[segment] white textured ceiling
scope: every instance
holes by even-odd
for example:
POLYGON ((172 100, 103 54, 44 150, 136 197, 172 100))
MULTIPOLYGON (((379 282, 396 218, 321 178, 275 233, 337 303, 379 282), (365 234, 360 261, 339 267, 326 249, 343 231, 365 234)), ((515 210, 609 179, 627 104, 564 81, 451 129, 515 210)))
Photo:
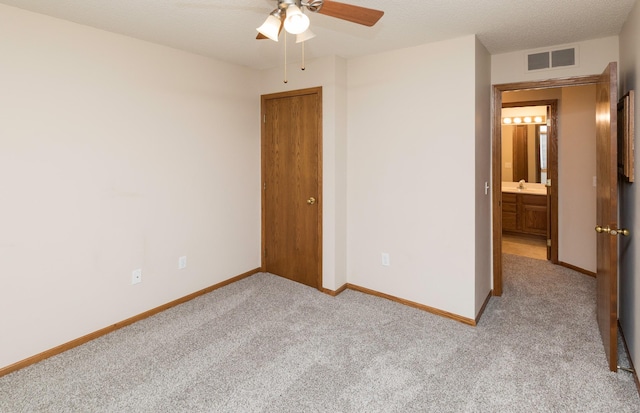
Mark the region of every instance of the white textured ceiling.
MULTIPOLYGON (((377 24, 371 28, 310 12, 311 26, 317 37, 305 43, 307 60, 333 54, 348 58, 472 34, 476 35, 492 54, 575 42, 618 34, 635 0, 344 0, 341 2, 382 10, 386 13, 377 24)), ((274 67, 282 64, 283 44, 267 40, 255 40, 256 29, 277 5, 277 0, 0 0, 5 4, 117 33, 193 52, 225 61, 257 69, 274 67)), ((299 54, 290 37, 289 48, 294 60, 299 54)))

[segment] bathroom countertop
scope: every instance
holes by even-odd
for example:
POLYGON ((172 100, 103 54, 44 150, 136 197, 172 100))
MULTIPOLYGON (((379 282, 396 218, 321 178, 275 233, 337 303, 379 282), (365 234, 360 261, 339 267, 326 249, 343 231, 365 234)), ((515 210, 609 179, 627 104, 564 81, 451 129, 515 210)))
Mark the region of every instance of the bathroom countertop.
POLYGON ((516 187, 507 187, 503 186, 502 188, 502 192, 513 193, 517 193, 537 195, 547 195, 547 191, 546 187, 540 188, 536 187, 528 188, 525 186, 524 190, 516 187))

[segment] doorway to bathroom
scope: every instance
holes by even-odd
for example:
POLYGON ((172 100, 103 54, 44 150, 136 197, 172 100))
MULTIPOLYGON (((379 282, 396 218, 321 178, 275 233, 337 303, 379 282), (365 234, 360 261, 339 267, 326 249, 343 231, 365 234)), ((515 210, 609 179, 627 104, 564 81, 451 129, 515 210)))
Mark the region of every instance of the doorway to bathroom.
MULTIPOLYGON (((596 127, 595 104, 597 76, 582 76, 572 78, 551 80, 536 82, 523 82, 493 86, 493 125, 502 126, 502 103, 526 102, 558 99, 558 109, 556 121, 558 163, 556 167, 556 176, 552 176, 552 190, 556 189, 559 200, 557 208, 558 224, 551 222, 552 254, 554 241, 558 251, 556 257, 551 257, 551 262, 594 276, 596 271, 596 241, 593 226, 596 210, 595 177, 596 173, 595 146, 596 127)), ((493 277, 494 295, 502 295, 502 187, 494 184, 493 197, 493 277)), ((502 182, 502 127, 493 127, 492 178, 494 183, 502 182)), ((553 167, 549 164, 550 174, 553 167)))
POLYGON ((551 260, 554 264, 558 264, 558 148, 557 139, 558 99, 532 100, 517 100, 532 95, 528 92, 516 92, 504 92, 501 116, 501 146, 502 234, 502 245, 504 253, 527 256, 532 258, 551 260))

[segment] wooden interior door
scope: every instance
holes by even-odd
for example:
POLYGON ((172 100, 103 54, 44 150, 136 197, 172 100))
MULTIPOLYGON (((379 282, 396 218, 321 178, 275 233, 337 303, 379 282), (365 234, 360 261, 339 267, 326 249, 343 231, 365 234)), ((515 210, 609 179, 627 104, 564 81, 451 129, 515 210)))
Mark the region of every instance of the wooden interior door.
POLYGON ((262 126, 263 226, 263 270, 321 290, 321 213, 322 209, 321 188, 321 87, 262 96, 262 126))
POLYGON ((600 77, 596 87, 596 146, 597 202, 597 225, 596 229, 599 233, 597 237, 597 316, 598 324, 610 370, 617 371, 617 233, 617 203, 618 199, 617 186, 617 79, 617 63, 610 63, 600 77))

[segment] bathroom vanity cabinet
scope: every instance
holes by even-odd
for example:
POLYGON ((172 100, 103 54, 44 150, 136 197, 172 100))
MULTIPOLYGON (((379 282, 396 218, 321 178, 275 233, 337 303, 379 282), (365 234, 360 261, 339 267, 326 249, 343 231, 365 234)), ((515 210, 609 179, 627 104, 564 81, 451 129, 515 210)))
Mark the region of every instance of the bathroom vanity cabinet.
POLYGON ((541 195, 502 192, 502 221, 503 231, 508 232, 546 237, 547 231, 547 195, 541 195))

